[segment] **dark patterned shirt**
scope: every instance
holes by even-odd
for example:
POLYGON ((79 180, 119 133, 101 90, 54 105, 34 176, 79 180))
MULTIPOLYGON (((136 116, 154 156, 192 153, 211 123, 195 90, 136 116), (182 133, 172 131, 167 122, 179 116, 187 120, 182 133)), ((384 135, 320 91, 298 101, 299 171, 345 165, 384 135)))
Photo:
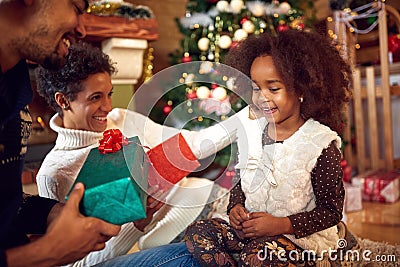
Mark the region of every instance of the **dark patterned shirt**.
MULTIPOLYGON (((342 179, 343 174, 341 166, 341 153, 333 141, 328 148, 324 149, 318 159, 316 164, 311 173, 311 181, 316 201, 316 207, 312 210, 308 212, 303 212, 288 216, 291 222, 294 232, 296 238, 304 237, 338 224, 342 217, 345 191, 344 190, 342 179)), ((245 196, 241 188, 239 171, 237 170, 233 179, 234 186, 230 193, 228 209, 228 213, 235 205, 240 204, 245 206, 245 196)), ((265 134, 263 136, 263 146, 271 144, 275 142, 265 134)))
POLYGON ((0 266, 6 266, 5 250, 28 242, 27 234, 43 234, 46 229, 48 213, 56 202, 53 200, 33 196, 23 195, 22 191, 21 176, 31 125, 31 119, 26 106, 32 100, 32 92, 30 84, 28 70, 25 61, 20 61, 18 64, 4 74, 0 72, 0 177, 1 181, 0 194, 0 266))

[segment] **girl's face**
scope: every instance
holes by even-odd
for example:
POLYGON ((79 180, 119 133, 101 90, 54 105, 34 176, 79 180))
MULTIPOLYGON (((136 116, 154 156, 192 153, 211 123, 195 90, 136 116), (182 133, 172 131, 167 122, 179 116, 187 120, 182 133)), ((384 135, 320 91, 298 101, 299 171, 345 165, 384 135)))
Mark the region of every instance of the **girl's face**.
POLYGON ((91 75, 84 81, 82 83, 82 88, 83 90, 78 93, 75 100, 70 102, 70 108, 63 111, 63 120, 65 128, 83 130, 99 132, 103 132, 106 128, 107 124, 107 115, 112 109, 112 102, 111 97, 113 88, 111 82, 111 78, 109 74, 104 72, 91 75))
POLYGON ((252 101, 261 111, 269 123, 273 123, 276 126, 282 125, 282 126, 286 125, 290 126, 292 122, 296 123, 301 118, 300 113, 300 102, 299 98, 294 91, 288 91, 274 65, 273 60, 271 56, 260 56, 255 59, 251 65, 250 74, 253 84, 253 90, 252 101))

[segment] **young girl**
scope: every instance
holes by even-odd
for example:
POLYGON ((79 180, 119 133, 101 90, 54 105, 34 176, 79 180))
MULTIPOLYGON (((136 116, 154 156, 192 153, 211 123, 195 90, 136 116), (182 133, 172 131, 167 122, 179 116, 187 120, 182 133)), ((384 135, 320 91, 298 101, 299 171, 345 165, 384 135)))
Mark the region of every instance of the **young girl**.
POLYGON ((341 111, 348 100, 351 74, 349 66, 344 62, 336 49, 330 45, 329 41, 316 33, 293 31, 284 31, 275 36, 266 34, 251 37, 231 50, 227 58, 227 63, 250 77, 252 81, 252 99, 254 108, 249 109, 249 117, 245 132, 238 135, 239 159, 236 168, 236 176, 239 181, 231 192, 228 209, 229 223, 221 219, 214 219, 198 221, 189 226, 186 233, 186 245, 201 266, 314 266, 326 262, 329 251, 345 248, 340 239, 338 226, 342 216, 344 197, 344 190, 342 182, 340 139, 338 135, 343 125, 341 111))

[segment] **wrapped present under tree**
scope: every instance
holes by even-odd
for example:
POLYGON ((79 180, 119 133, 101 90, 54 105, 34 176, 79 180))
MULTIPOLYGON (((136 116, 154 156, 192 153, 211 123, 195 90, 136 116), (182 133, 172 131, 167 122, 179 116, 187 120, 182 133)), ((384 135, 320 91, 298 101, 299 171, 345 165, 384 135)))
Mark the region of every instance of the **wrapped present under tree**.
POLYGON ((381 170, 376 171, 370 171, 356 176, 352 178, 352 183, 353 185, 361 187, 362 193, 362 199, 366 201, 380 202, 384 202, 391 203, 397 201, 399 197, 400 193, 400 170, 387 171, 381 170))

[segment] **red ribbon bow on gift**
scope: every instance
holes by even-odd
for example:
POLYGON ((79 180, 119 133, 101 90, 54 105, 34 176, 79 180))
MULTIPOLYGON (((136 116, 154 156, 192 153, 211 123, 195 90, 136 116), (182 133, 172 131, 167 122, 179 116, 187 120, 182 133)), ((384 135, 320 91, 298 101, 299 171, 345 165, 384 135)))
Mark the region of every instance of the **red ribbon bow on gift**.
POLYGON ((123 136, 120 130, 116 129, 109 129, 111 130, 107 130, 103 133, 103 137, 100 141, 99 140, 100 144, 98 148, 101 154, 112 153, 119 151, 122 147, 124 145, 128 145, 128 138, 123 136))

